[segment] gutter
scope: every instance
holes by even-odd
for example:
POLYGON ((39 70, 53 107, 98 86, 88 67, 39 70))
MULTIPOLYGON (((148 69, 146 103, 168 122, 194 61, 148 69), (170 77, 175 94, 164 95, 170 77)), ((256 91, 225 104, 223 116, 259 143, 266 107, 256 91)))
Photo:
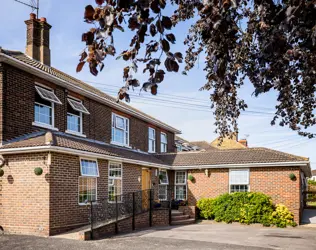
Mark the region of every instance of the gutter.
POLYGON ((162 169, 173 170, 186 170, 201 169, 224 168, 241 168, 264 167, 289 167, 293 166, 298 167, 304 167, 304 172, 307 177, 311 175, 310 165, 310 161, 286 162, 260 163, 231 164, 200 165, 179 166, 175 166, 163 164, 154 163, 126 158, 111 156, 103 154, 96 153, 90 152, 74 149, 48 145, 46 146, 40 146, 30 147, 16 148, 0 149, 0 155, 10 155, 20 153, 32 153, 49 151, 50 152, 62 153, 86 157, 91 157, 95 158, 128 163, 135 164, 148 167, 154 167, 162 169))
POLYGON ((5 54, 0 53, 0 62, 4 62, 16 67, 21 68, 30 73, 32 73, 37 76, 55 83, 56 84, 65 88, 81 94, 92 99, 105 104, 111 107, 143 120, 151 123, 155 125, 177 134, 181 134, 181 131, 168 125, 162 123, 156 120, 150 118, 142 114, 140 114, 133 110, 123 106, 119 105, 97 95, 91 92, 59 78, 39 69, 33 67, 27 64, 5 54))

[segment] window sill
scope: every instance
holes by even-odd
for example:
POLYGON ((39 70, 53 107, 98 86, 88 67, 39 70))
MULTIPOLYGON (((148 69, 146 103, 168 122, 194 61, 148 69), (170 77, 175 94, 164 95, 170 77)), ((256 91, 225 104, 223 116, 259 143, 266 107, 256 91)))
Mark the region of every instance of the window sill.
POLYGON ((128 145, 119 143, 114 141, 109 142, 114 145, 115 145, 123 147, 130 148, 131 150, 132 147, 128 145))
MULTIPOLYGON (((78 203, 79 206, 87 206, 91 204, 92 203, 89 202, 85 203, 78 203)), ((100 203, 96 202, 92 202, 94 206, 95 205, 98 205, 100 203)))
POLYGON ((154 151, 148 151, 148 153, 157 153, 154 151))
POLYGON ((33 121, 32 125, 38 127, 44 128, 56 131, 59 131, 58 128, 53 127, 53 126, 42 123, 34 122, 33 121))
POLYGON ((69 130, 64 131, 69 134, 82 137, 86 138, 86 135, 85 135, 81 133, 69 130))

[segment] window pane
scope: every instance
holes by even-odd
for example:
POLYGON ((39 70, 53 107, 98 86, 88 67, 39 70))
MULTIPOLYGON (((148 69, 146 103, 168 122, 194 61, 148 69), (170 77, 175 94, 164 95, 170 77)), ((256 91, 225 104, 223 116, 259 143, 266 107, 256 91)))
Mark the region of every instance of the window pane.
POLYGON ((124 144, 124 131, 120 129, 114 128, 114 141, 119 143, 124 144))
POLYGON ((167 135, 165 133, 161 133, 161 142, 166 143, 167 143, 167 135))
POLYGON ((186 185, 179 185, 177 186, 176 187, 176 194, 175 196, 176 200, 186 200, 186 185))
POLYGON ((86 176, 98 176, 98 169, 97 162, 92 160, 81 160, 81 175, 86 176))
POLYGON ((176 184, 186 184, 186 173, 183 171, 179 172, 176 172, 176 184))
POLYGON ((35 117, 35 122, 43 123, 48 125, 52 125, 52 108, 48 106, 43 105, 38 103, 35 103, 34 109, 35 117))
POLYGON ((79 203, 85 203, 91 201, 96 201, 97 199, 97 182, 96 178, 86 177, 79 177, 79 203))
POLYGON ((162 178, 160 180, 160 184, 168 184, 168 176, 166 171, 159 171, 159 179, 161 175, 162 178))
POLYGON ((230 191, 231 193, 238 192, 248 192, 248 185, 231 185, 230 191))
POLYGON ((116 128, 119 128, 124 130, 124 126, 125 128, 124 123, 124 119, 120 117, 117 117, 116 115, 116 128))
POLYGON ((109 166, 109 170, 108 189, 108 193, 109 201, 115 201, 115 196, 118 196, 118 201, 121 201, 122 187, 122 165, 118 163, 110 163, 109 166))
POLYGON ((67 130, 74 131, 80 133, 81 131, 81 123, 80 116, 78 116, 68 113, 67 116, 67 130))
POLYGON ((161 200, 167 200, 167 187, 169 186, 165 185, 159 185, 158 194, 158 199, 161 200))
POLYGON ((242 169, 238 170, 230 170, 229 174, 229 178, 230 184, 249 184, 249 170, 247 169, 242 169))

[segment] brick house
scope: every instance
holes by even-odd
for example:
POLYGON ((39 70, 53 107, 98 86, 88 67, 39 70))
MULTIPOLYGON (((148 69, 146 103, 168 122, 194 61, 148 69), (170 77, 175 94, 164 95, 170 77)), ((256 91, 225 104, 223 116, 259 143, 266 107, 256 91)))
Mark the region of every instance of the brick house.
POLYGON ((157 199, 165 200, 168 186, 174 187, 175 198, 179 200, 188 200, 188 212, 193 215, 196 200, 202 197, 213 197, 226 192, 249 191, 259 191, 270 195, 275 203, 284 203, 295 214, 295 220, 299 223, 302 206, 302 183, 311 173, 309 159, 263 148, 246 148, 227 150, 215 150, 199 152, 176 152, 175 137, 180 131, 122 102, 118 103, 114 98, 85 83, 50 66, 49 32, 51 27, 44 18, 38 19, 32 13, 30 19, 25 22, 27 26, 27 42, 26 53, 0 49, 0 144, 1 165, 5 175, 0 177, 0 226, 7 232, 38 235, 53 235, 88 223, 86 200, 96 200, 103 197, 112 197, 124 193, 153 188, 157 199), (195 176, 194 184, 187 180, 189 175, 195 176), (293 181, 289 177, 289 173, 294 173, 297 179, 293 181), (35 169, 41 169, 44 173, 35 175, 35 169))

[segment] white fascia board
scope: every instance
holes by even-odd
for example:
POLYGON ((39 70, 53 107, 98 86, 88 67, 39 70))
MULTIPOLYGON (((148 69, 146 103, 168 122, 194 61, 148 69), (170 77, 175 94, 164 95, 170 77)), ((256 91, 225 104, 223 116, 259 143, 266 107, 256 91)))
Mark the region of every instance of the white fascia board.
POLYGON ((255 163, 235 164, 228 164, 208 165, 200 165, 180 166, 173 166, 172 168, 176 170, 182 170, 197 169, 216 168, 235 168, 254 167, 275 167, 280 166, 278 167, 289 166, 307 166, 309 163, 309 161, 302 161, 298 162, 283 162, 263 163, 255 163))
POLYGON ((119 157, 115 157, 103 154, 96 153, 79 150, 74 149, 55 146, 51 146, 47 145, 49 146, 44 146, 28 147, 18 148, 0 149, 0 155, 8 155, 20 153, 32 153, 50 151, 48 152, 62 153, 74 155, 82 157, 88 157, 93 158, 104 159, 112 161, 117 161, 134 164, 149 167, 154 167, 164 169, 170 169, 170 166, 142 161, 125 158, 119 157))
POLYGON ((4 62, 38 76, 46 80, 53 82, 58 85, 77 93, 79 93, 87 97, 97 101, 103 103, 116 109, 136 117, 162 128, 180 135, 181 131, 177 129, 167 125, 161 123, 135 111, 122 106, 118 104, 114 103, 91 92, 81 88, 69 82, 60 79, 46 72, 39 69, 33 67, 27 64, 9 56, 2 53, 0 53, 0 62, 4 62))

